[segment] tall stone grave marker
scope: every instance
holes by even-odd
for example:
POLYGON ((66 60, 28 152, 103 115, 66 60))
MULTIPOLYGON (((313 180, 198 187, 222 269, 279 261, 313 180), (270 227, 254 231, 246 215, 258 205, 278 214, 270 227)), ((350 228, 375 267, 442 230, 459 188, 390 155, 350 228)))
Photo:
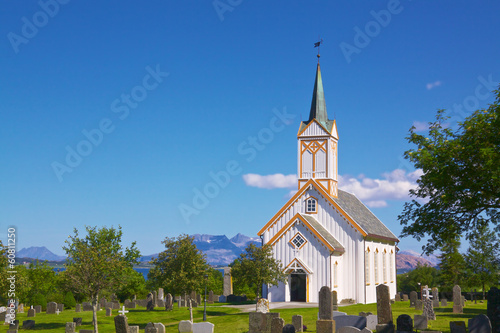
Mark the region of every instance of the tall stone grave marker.
POLYGON ((489 291, 487 295, 488 299, 487 304, 487 315, 490 320, 492 328, 492 333, 500 333, 500 290, 493 286, 489 291))
POLYGON ((378 324, 376 327, 376 332, 389 333, 394 333, 394 328, 392 312, 390 301, 389 286, 381 284, 376 287, 377 303, 377 308, 378 324))
POLYGON ((151 311, 154 310, 155 305, 154 302, 154 297, 153 293, 149 293, 147 296, 147 311, 151 311))
POLYGON ((438 308, 440 306, 439 303, 439 296, 438 289, 439 288, 435 287, 433 288, 432 289, 432 296, 433 306, 434 308, 438 308))
POLYGON ((223 291, 223 295, 226 296, 233 294, 233 290, 231 272, 230 274, 231 269, 230 267, 227 267, 225 268, 224 269, 223 291))
POLYGON ((435 320, 436 318, 433 308, 433 300, 429 299, 424 299, 423 302, 423 315, 429 320, 435 320))
POLYGON ((164 300, 164 290, 163 288, 159 288, 158 291, 158 299, 164 300))
POLYGON ((115 332, 118 333, 128 333, 129 329, 128 320, 126 316, 122 315, 116 315, 118 316, 114 317, 115 328, 115 332))
POLYGON ((338 311, 338 306, 337 291, 333 290, 332 293, 332 302, 333 306, 332 307, 333 311, 338 311))
POLYGON ((165 301, 165 309, 166 311, 170 311, 173 310, 173 298, 171 294, 169 293, 167 293, 165 301))
POLYGON ((57 309, 57 303, 53 302, 49 302, 48 304, 47 302, 46 313, 47 314, 55 314, 57 309))
POLYGON ((319 319, 316 323, 316 330, 318 333, 335 332, 335 321, 333 321, 333 298, 331 290, 328 286, 323 286, 319 292, 319 313, 318 315, 319 319))
POLYGON ((410 307, 415 307, 415 302, 416 304, 418 294, 417 293, 416 291, 411 291, 410 294, 410 307))
POLYGON ((469 333, 490 333, 492 332, 492 328, 491 323, 489 319, 486 315, 482 314, 477 316, 473 318, 468 320, 468 329, 469 333))
POLYGON ((453 313, 463 313, 463 309, 461 295, 461 290, 460 286, 456 285, 453 288, 453 304, 454 302, 453 309, 453 313))

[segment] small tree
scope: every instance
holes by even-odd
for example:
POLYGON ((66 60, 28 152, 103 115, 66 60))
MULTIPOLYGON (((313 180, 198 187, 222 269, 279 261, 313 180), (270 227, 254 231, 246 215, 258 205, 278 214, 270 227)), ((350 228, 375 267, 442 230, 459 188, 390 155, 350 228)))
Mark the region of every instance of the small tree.
POLYGON ((104 227, 100 228, 86 226, 87 236, 83 238, 79 237, 78 231, 75 227, 73 236, 69 236, 69 240, 65 241, 67 246, 63 247, 67 255, 65 276, 74 290, 78 291, 91 299, 93 307, 93 320, 94 332, 98 333, 97 312, 97 306, 99 294, 107 290, 112 290, 119 284, 122 272, 127 268, 132 266, 140 255, 133 242, 131 246, 123 251, 121 244, 122 231, 120 226, 118 229, 104 227))
POLYGON ((204 275, 207 274, 208 265, 206 261, 205 256, 201 251, 197 249, 194 243, 194 238, 187 235, 181 235, 176 238, 166 238, 162 243, 165 247, 164 251, 158 254, 158 258, 154 258, 151 262, 153 265, 148 274, 148 280, 149 286, 153 288, 162 287, 169 292, 178 295, 204 289, 204 275))
POLYGON ((28 280, 30 281, 30 288, 29 293, 27 297, 27 302, 30 304, 35 305, 34 301, 35 296, 40 294, 46 296, 51 302, 53 299, 49 298, 58 292, 57 287, 57 278, 56 274, 52 268, 48 265, 47 261, 42 261, 36 260, 30 264, 29 268, 27 271, 28 280))
POLYGON ((255 295, 259 298, 262 294, 262 287, 264 284, 277 286, 281 282, 285 282, 287 275, 282 272, 283 268, 279 260, 274 259, 271 247, 266 245, 259 247, 251 243, 240 256, 231 263, 231 274, 234 279, 234 284, 246 284, 255 291, 255 295))
POLYGON ((498 275, 500 272, 500 243, 495 232, 491 231, 487 225, 482 226, 471 235, 470 240, 470 246, 465 255, 466 268, 469 278, 469 285, 474 286, 481 286, 484 296, 486 285, 494 286, 498 280, 498 275))
POLYGON ((432 287, 438 285, 438 279, 439 271, 435 267, 431 267, 426 265, 422 265, 421 263, 417 263, 417 267, 413 270, 407 273, 397 275, 397 282, 398 290, 408 293, 412 291, 419 291, 421 286, 427 285, 432 287))
POLYGON ((465 267, 465 263, 463 255, 459 252, 460 242, 460 238, 456 236, 446 241, 446 242, 441 249, 441 253, 438 257, 440 260, 439 266, 440 272, 440 279, 442 284, 445 288, 450 290, 455 285, 460 285, 463 281, 465 267))

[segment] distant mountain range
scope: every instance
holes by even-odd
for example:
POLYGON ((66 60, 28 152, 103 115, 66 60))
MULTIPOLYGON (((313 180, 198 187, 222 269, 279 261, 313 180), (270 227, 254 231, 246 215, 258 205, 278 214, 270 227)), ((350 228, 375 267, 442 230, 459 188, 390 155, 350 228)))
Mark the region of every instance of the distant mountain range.
MULTIPOLYGON (((254 243, 257 247, 261 245, 261 239, 258 237, 250 237, 239 233, 230 239, 223 235, 194 234, 194 243, 206 256, 209 264, 215 266, 226 266, 240 255, 250 243, 254 243)), ((417 252, 410 250, 405 250, 398 253, 396 257, 396 263, 399 273, 410 271, 416 267, 418 263, 434 267, 438 265, 439 260, 435 255, 427 256, 422 256, 417 252)), ((45 247, 32 247, 28 248, 24 248, 16 253, 18 258, 28 258, 53 261, 61 261, 65 260, 65 256, 60 256, 53 253, 45 247)), ((145 263, 150 261, 153 257, 157 257, 158 253, 140 257, 139 261, 145 263)))

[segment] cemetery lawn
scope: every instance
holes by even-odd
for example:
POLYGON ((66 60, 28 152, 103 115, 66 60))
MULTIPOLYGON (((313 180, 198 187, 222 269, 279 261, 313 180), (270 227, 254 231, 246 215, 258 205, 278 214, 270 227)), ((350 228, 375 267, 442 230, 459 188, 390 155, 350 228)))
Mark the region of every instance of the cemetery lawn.
MULTIPOLYGON (((164 324, 167 332, 178 332, 178 323, 182 320, 189 320, 189 309, 174 307, 173 311, 167 312, 159 308, 149 312, 142 306, 135 309, 129 309, 127 316, 129 325, 138 325, 142 333, 148 322, 160 322, 164 324)), ((16 319, 20 321, 20 330, 22 330, 22 322, 30 319, 35 320, 35 330, 49 333, 64 332, 65 328, 65 323, 73 321, 73 317, 83 317, 83 325, 77 328, 77 332, 81 329, 92 329, 92 312, 83 312, 75 313, 74 309, 65 310, 58 315, 48 315, 43 312, 32 318, 27 318, 27 313, 18 314, 16 319)), ((218 305, 207 305, 207 320, 215 325, 215 332, 248 332, 248 313, 239 311, 238 309, 218 305)), ((452 309, 453 303, 449 302, 447 307, 435 308, 436 321, 429 321, 428 330, 446 332, 450 332, 449 321, 464 321, 468 326, 468 319, 480 314, 486 314, 487 303, 472 304, 467 302, 462 314, 453 314, 452 309)), ((291 323, 292 316, 298 314, 302 315, 304 323, 307 327, 307 332, 316 332, 317 308, 277 309, 270 312, 280 312, 280 317, 285 319, 285 323, 291 323)), ((98 312, 99 333, 115 333, 114 318, 118 314, 118 310, 113 310, 113 316, 105 317, 105 310, 98 312)), ((405 302, 398 302, 392 305, 393 318, 395 323, 398 316, 402 314, 409 314, 412 318, 416 314, 421 314, 422 312, 409 307, 409 301, 405 302)), ((345 312, 350 315, 358 315, 360 311, 376 313, 376 303, 364 305, 360 304, 339 307, 339 311, 345 312)), ((203 306, 193 309, 194 322, 201 322, 203 317, 203 306)), ((8 325, 0 325, 0 333, 7 332, 8 325)))

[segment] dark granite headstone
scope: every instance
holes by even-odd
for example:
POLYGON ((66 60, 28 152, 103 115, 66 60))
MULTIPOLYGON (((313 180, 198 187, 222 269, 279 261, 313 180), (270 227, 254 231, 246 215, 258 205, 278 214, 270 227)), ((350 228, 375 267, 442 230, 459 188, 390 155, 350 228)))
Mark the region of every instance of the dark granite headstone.
POLYGON ((324 286, 320 289, 319 294, 319 320, 332 320, 333 318, 333 304, 332 293, 329 287, 328 286, 324 286))
POLYGON ((60 303, 58 303, 57 306, 57 310, 59 310, 59 312, 63 312, 64 308, 64 304, 60 303))
POLYGON ((471 319, 468 320, 468 332, 471 333, 492 333, 492 327, 491 323, 489 319, 486 315, 482 314, 476 316, 471 319))
POLYGON ((82 325, 82 323, 83 319, 80 317, 77 317, 73 318, 73 321, 77 327, 82 325))
MULTIPOLYGON (((212 304, 214 303, 214 294, 212 290, 209 293, 208 299, 207 303, 212 304)), ((232 300, 236 302, 236 299, 232 300)))
POLYGON ((410 294, 410 307, 415 307, 415 304, 418 298, 418 295, 416 291, 411 291, 410 294))
POLYGON ((34 308, 36 313, 41 313, 42 311, 42 306, 40 305, 36 305, 34 308))
POLYGON ((397 317, 397 331, 410 332, 414 331, 413 330, 413 319, 408 315, 404 314, 397 317))
POLYGON ((75 308, 75 312, 81 312, 81 304, 77 303, 79 304, 76 304, 75 308))
POLYGON ((340 328, 349 326, 350 327, 355 327, 361 330, 365 328, 367 323, 367 318, 364 316, 348 315, 344 315, 346 316, 337 316, 332 319, 336 322, 335 323, 336 330, 339 330, 340 328))
POLYGON ((491 323, 493 333, 500 333, 500 290, 493 286, 489 291, 487 295, 487 315, 491 323))
POLYGON ((28 309, 27 316, 28 317, 35 317, 36 313, 35 309, 30 309, 32 308, 28 309))
POLYGON ((128 333, 129 329, 128 321, 126 316, 119 315, 115 317, 114 318, 115 328, 115 332, 118 333, 128 333))
POLYGON ((464 321, 450 321, 450 332, 453 333, 466 333, 466 326, 464 321))

